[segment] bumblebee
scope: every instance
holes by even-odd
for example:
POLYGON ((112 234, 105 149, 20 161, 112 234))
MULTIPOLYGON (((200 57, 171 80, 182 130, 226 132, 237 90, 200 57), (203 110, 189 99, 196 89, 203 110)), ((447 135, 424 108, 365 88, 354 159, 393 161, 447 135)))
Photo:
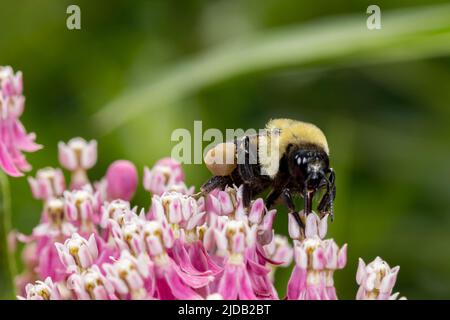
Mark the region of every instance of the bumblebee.
POLYGON ((314 195, 320 191, 325 190, 317 207, 317 211, 322 216, 328 213, 333 218, 333 204, 336 193, 334 170, 329 166, 329 150, 327 140, 323 132, 314 124, 288 119, 274 119, 268 122, 265 129, 254 135, 249 135, 234 139, 234 141, 218 144, 207 153, 204 159, 207 167, 214 176, 202 185, 201 192, 208 193, 217 188, 222 190, 231 185, 242 186, 242 197, 244 206, 249 207, 252 198, 269 189, 270 191, 265 202, 268 209, 278 202, 284 203, 299 225, 304 228, 303 222, 295 207, 293 196, 298 194, 304 198, 304 212, 308 215, 312 210, 312 203, 314 195))

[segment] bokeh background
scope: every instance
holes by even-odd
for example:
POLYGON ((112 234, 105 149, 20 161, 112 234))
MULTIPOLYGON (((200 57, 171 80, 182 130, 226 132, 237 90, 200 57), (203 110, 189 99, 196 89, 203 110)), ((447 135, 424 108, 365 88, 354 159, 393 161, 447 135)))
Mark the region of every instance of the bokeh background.
MULTIPOLYGON (((169 155, 175 143, 169 138, 175 128, 193 129, 193 120, 203 120, 203 128, 261 128, 271 117, 286 117, 314 122, 324 130, 329 139, 332 163, 337 173, 336 220, 330 225, 329 234, 340 244, 349 243, 348 266, 335 275, 338 296, 343 299, 353 299, 356 293, 355 275, 358 256, 368 261, 380 255, 392 265, 400 265, 401 269, 396 289, 411 299, 448 299, 450 294, 450 11, 447 1, 413 0, 376 1, 382 11, 382 30, 368 31, 366 25, 368 1, 283 0, 153 1, 89 1, 33 0, 0 1, 0 63, 24 71, 26 110, 22 120, 28 130, 36 132, 44 149, 27 157, 35 170, 45 166, 57 166, 57 142, 78 136, 99 141, 99 162, 89 176, 100 179, 111 161, 123 158, 134 161, 142 177, 143 165, 152 165, 157 159, 169 155), (71 31, 66 28, 66 8, 70 3, 81 6, 81 30, 71 31)), ((11 180, 13 227, 29 234, 40 217, 40 203, 32 198, 25 178, 11 180)), ((198 186, 210 176, 203 165, 184 165, 188 184, 198 186)), ((276 226, 278 232, 287 233, 286 209, 280 208, 276 226)), ((291 270, 279 269, 277 276, 277 287, 283 292, 291 270)), ((149 196, 141 187, 134 201, 141 206, 149 206, 149 196)), ((12 297, 13 293, 3 290, 0 297, 12 297)))

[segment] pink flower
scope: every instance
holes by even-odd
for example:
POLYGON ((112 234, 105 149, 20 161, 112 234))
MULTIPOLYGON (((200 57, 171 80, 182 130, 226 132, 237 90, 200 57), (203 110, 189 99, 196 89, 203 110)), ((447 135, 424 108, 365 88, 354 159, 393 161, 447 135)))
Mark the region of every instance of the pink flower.
POLYGON ((109 225, 109 220, 112 219, 120 225, 124 225, 122 224, 136 213, 135 212, 131 212, 130 203, 126 201, 120 200, 115 200, 110 203, 106 202, 102 205, 101 212, 100 227, 106 229, 109 225))
POLYGON ((27 134, 25 129, 19 119, 24 110, 25 97, 22 94, 23 87, 22 80, 22 73, 17 71, 16 75, 11 67, 0 67, 0 168, 9 175, 17 177, 23 175, 22 171, 29 171, 31 168, 21 151, 30 152, 35 152, 42 147, 35 143, 35 133, 27 134))
POLYGON ((263 247, 265 258, 266 256, 270 265, 271 272, 269 275, 273 283, 274 279, 274 275, 278 267, 286 267, 290 265, 292 261, 293 257, 293 248, 289 243, 287 237, 281 236, 279 235, 275 235, 270 243, 263 247))
POLYGON ((179 232, 180 228, 186 231, 190 231, 204 223, 205 219, 205 212, 201 211, 196 200, 190 196, 175 192, 165 192, 160 197, 156 195, 152 197, 152 205, 149 214, 149 219, 156 219, 161 221, 165 220, 174 227, 174 232, 179 232))
POLYGON ((28 284, 25 289, 26 293, 26 297, 18 297, 19 299, 24 300, 60 300, 60 295, 57 286, 55 285, 50 277, 46 277, 45 281, 38 281, 34 284, 28 284))
POLYGON ((63 173, 60 169, 46 168, 37 171, 36 178, 28 177, 28 181, 30 185, 33 196, 36 199, 47 200, 58 197, 62 195, 65 189, 65 181, 63 173))
MULTIPOLYGON (((347 246, 345 245, 340 249, 332 239, 324 240, 321 237, 325 236, 326 230, 326 217, 321 220, 315 213, 311 213, 306 218, 305 233, 306 237, 294 241, 294 255, 296 264, 293 270, 288 286, 288 292, 287 297, 291 300, 337 300, 333 279, 333 274, 335 270, 344 268, 346 261, 347 246)), ((296 231, 296 227, 291 225, 291 234, 296 235, 300 233, 296 231)), ((291 224, 297 224, 296 221, 290 221, 291 224)))
POLYGON ((264 246, 264 251, 267 257, 272 261, 276 262, 276 266, 289 266, 292 261, 293 257, 293 248, 289 243, 287 237, 279 235, 275 235, 272 241, 268 244, 264 246))
POLYGON ((69 236, 77 230, 74 225, 67 221, 64 214, 64 202, 60 199, 54 199, 50 200, 46 202, 44 209, 43 216, 43 221, 37 226, 33 230, 32 236, 34 239, 38 239, 41 237, 50 237, 56 239, 61 236, 64 237, 69 236))
POLYGON ((82 190, 68 191, 64 191, 64 209, 67 220, 79 227, 81 232, 89 234, 96 231, 95 226, 100 217, 100 206, 97 194, 93 194, 92 190, 89 186, 85 186, 82 190))
POLYGON ((254 244, 256 236, 256 228, 249 228, 244 222, 235 220, 230 220, 221 231, 217 230, 215 233, 217 246, 222 254, 226 253, 224 272, 219 281, 217 291, 225 300, 234 300, 238 299, 249 300, 253 300, 257 298, 252 286, 252 282, 250 273, 246 266, 246 261, 245 248, 254 244))
POLYGON ((70 273, 79 270, 84 270, 90 267, 96 260, 99 254, 94 234, 91 235, 88 240, 85 239, 75 232, 71 237, 64 242, 64 244, 59 243, 55 243, 58 253, 60 259, 63 264, 67 269, 67 272, 70 273))
POLYGON ((184 182, 184 174, 182 170, 181 165, 178 161, 170 158, 165 158, 160 160, 159 160, 151 170, 147 167, 144 168, 144 188, 148 191, 156 195, 161 195, 167 191, 175 191, 186 194, 192 194, 193 188, 188 189, 184 182))
POLYGON ((97 265, 94 265, 82 273, 75 273, 70 276, 67 281, 68 289, 74 292, 78 300, 116 300, 118 299, 114 292, 114 287, 110 280, 102 273, 97 265))
MULTIPOLYGON (((29 237, 15 232, 10 237, 26 243, 22 258, 25 269, 16 279, 19 292, 27 299, 90 299, 94 300, 137 299, 279 299, 274 284, 276 267, 289 266, 294 256, 295 264, 287 289, 287 299, 337 299, 333 277, 335 270, 343 269, 347 260, 347 245, 339 248, 333 239, 325 239, 328 225, 327 216, 299 213, 306 228, 301 229, 293 217, 289 216, 289 233, 294 242, 293 248, 286 237, 275 234, 273 226, 277 210, 267 210, 262 199, 253 200, 249 208, 243 207, 242 188, 231 186, 222 191, 215 190, 207 195, 192 195, 195 189, 186 187, 180 163, 169 159, 160 160, 151 170, 145 169, 144 187, 153 193, 149 210, 131 206, 130 201, 138 184, 135 166, 127 161, 117 161, 109 167, 105 177, 99 182, 89 182, 86 171, 94 165, 97 156, 95 142, 88 143, 81 139, 73 139, 66 145, 60 143, 60 157, 64 167, 72 171, 72 182, 70 188, 66 189, 62 172, 58 169, 47 168, 38 171, 36 178, 29 179, 34 198, 44 200, 41 220, 29 237), (47 279, 32 284, 37 279, 47 279)), ((391 294, 399 267, 390 269, 385 262, 378 258, 367 267, 361 259, 357 277, 359 286, 357 299, 396 299, 399 294, 391 294)))
POLYGON ((399 270, 399 267, 390 268, 386 262, 379 257, 376 257, 376 259, 367 265, 364 262, 360 257, 356 278, 358 285, 360 285, 356 299, 359 300, 396 300, 399 294, 399 293, 391 294, 396 281, 399 270))
POLYGON ((53 199, 46 202, 41 223, 34 228, 31 236, 26 236, 19 233, 17 237, 19 241, 26 243, 25 248, 23 252, 22 259, 30 272, 31 275, 42 278, 51 277, 53 280, 58 281, 65 277, 64 272, 64 268, 59 260, 56 248, 54 244, 55 241, 61 241, 76 231, 75 227, 63 219, 63 205, 61 199, 53 199))
POLYGON ((97 143, 94 139, 88 142, 82 138, 72 138, 67 144, 63 142, 59 142, 58 146, 59 154, 59 161, 61 165, 72 173, 71 186, 72 189, 78 189, 89 183, 86 171, 92 168, 97 163, 97 143))
POLYGON ((128 251, 134 255, 137 255, 141 253, 145 253, 146 250, 142 233, 142 226, 143 222, 138 221, 137 217, 124 221, 120 224, 114 220, 110 219, 109 221, 112 237, 117 248, 121 251, 128 251))
POLYGON ((152 277, 152 263, 145 254, 141 254, 137 258, 133 256, 127 251, 122 251, 120 258, 112 264, 103 264, 103 268, 105 271, 107 280, 111 283, 117 296, 122 299, 149 299, 153 297, 154 293, 154 280, 152 277))
POLYGON ((194 300, 203 298, 196 291, 207 286, 214 278, 208 274, 194 273, 188 273, 179 266, 167 253, 167 249, 173 246, 173 240, 169 231, 165 228, 161 222, 157 221, 150 221, 145 223, 144 230, 144 240, 149 254, 154 264, 154 268, 156 284, 156 291, 158 299, 179 299, 194 300))
POLYGON ((205 207, 206 212, 217 215, 229 215, 235 212, 235 205, 237 202, 237 190, 233 188, 229 188, 225 191, 215 190, 206 196, 205 207))
POLYGON ((136 167, 130 162, 125 160, 118 160, 111 164, 108 169, 106 174, 107 186, 107 194, 108 200, 120 199, 128 201, 133 197, 137 187, 137 181, 138 179, 136 167))

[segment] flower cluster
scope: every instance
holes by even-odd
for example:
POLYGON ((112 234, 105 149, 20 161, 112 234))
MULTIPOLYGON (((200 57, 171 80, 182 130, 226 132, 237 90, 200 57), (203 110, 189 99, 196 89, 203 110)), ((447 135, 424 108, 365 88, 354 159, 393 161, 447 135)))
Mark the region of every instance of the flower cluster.
POLYGON ((19 119, 24 110, 25 102, 25 98, 22 93, 23 89, 22 72, 15 73, 11 67, 4 67, 0 66, 0 168, 9 175, 15 177, 22 176, 24 171, 29 171, 31 167, 25 158, 22 152, 34 152, 42 147, 35 143, 35 133, 28 134, 19 119))
MULTIPOLYGON (((148 210, 133 207, 130 202, 137 188, 137 171, 132 163, 122 160, 114 162, 107 170, 104 178, 97 182, 90 182, 87 171, 95 165, 97 157, 96 143, 77 138, 59 145, 60 165, 71 172, 71 183, 66 185, 63 170, 56 168, 40 169, 34 178, 28 180, 34 197, 43 202, 42 219, 29 236, 20 234, 16 237, 25 244, 23 255, 25 270, 16 280, 21 299, 266 299, 279 299, 274 283, 276 268, 289 266, 294 259, 295 263, 287 290, 287 299, 338 299, 332 278, 335 270, 343 269, 347 261, 347 245, 340 247, 331 239, 325 239, 327 228, 327 216, 299 213, 306 227, 302 231, 293 217, 289 218, 289 233, 294 242, 292 247, 287 238, 274 233, 273 224, 277 210, 267 210, 262 199, 255 199, 247 209, 243 205, 241 188, 231 186, 222 191, 216 190, 207 195, 194 194, 194 188, 186 186, 181 164, 170 158, 159 160, 153 168, 145 168, 143 185, 151 194, 151 203, 148 210)), ((361 259, 356 282, 361 285, 357 299, 392 299, 397 297, 391 294, 399 267, 391 269, 386 263, 378 258, 366 267, 361 259)))

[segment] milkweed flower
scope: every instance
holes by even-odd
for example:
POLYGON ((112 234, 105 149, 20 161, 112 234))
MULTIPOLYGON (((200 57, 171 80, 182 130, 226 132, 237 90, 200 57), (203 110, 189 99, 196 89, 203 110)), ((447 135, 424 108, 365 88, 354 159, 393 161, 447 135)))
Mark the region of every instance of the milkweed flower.
POLYGON ((26 293, 26 297, 17 297, 21 300, 60 300, 60 295, 57 286, 55 285, 50 277, 46 277, 45 281, 36 281, 35 284, 30 284, 26 285, 25 291, 26 293))
POLYGON ((36 199, 47 200, 54 198, 61 197, 65 189, 65 179, 63 174, 61 170, 48 167, 43 169, 38 170, 35 178, 31 177, 28 177, 28 181, 34 198, 36 199))
POLYGON ((100 207, 99 193, 93 193, 92 189, 89 185, 85 185, 82 190, 64 191, 64 209, 67 220, 78 227, 82 233, 87 234, 97 231, 95 225, 98 221, 100 217, 99 215, 100 207))
POLYGON ((223 274, 218 284, 217 292, 226 300, 235 300, 239 298, 246 300, 253 300, 257 298, 253 289, 251 279, 250 273, 246 266, 245 251, 247 246, 252 246, 256 237, 256 229, 247 227, 244 222, 232 220, 226 222, 222 230, 215 233, 216 241, 218 247, 221 252, 226 252, 225 265, 223 274))
POLYGON ((94 234, 91 235, 87 241, 77 233, 74 234, 63 243, 65 244, 57 243, 55 245, 58 252, 59 257, 61 261, 67 269, 69 273, 74 270, 84 270, 91 266, 98 257, 98 250, 94 234))
MULTIPOLYGON (((289 216, 289 233, 293 246, 288 238, 275 233, 273 226, 278 211, 266 209, 263 199, 254 199, 248 208, 243 207, 242 188, 229 186, 223 190, 215 190, 208 194, 194 194, 194 188, 186 186, 181 164, 170 158, 161 159, 152 169, 145 168, 143 182, 145 189, 151 193, 150 208, 141 208, 130 203, 137 186, 137 171, 132 163, 122 160, 113 163, 99 182, 90 181, 87 172, 95 164, 97 156, 96 142, 73 138, 68 144, 59 143, 59 156, 61 165, 73 174, 67 188, 61 169, 48 168, 38 171, 35 178, 28 179, 33 196, 44 203, 40 222, 29 236, 14 232, 16 239, 25 243, 23 256, 25 270, 16 279, 21 299, 77 299, 81 300, 154 299, 280 299, 275 287, 277 279, 275 271, 278 267, 288 267, 293 260, 295 264, 287 288, 287 299, 337 299, 333 278, 335 271, 345 267, 347 260, 347 245, 339 247, 333 239, 327 239, 328 216, 320 217, 314 213, 300 215, 306 227, 301 229, 293 217, 289 216)), ((361 259, 356 282, 361 286, 357 298, 397 298, 391 292, 399 268, 389 268, 378 260, 366 266, 361 259)))
POLYGON ((279 235, 275 235, 270 243, 264 246, 264 252, 267 258, 268 258, 269 266, 271 270, 269 276, 272 282, 275 280, 275 273, 278 267, 286 267, 290 265, 292 261, 293 257, 293 249, 289 242, 287 237, 279 235))
POLYGON ((54 198, 47 201, 44 207, 43 217, 43 221, 37 226, 33 230, 32 236, 36 239, 48 236, 55 239, 61 236, 69 236, 78 230, 65 218, 64 209, 64 203, 61 198, 54 198))
POLYGON ((175 191, 186 194, 193 194, 193 187, 189 188, 184 184, 184 173, 181 166, 181 163, 171 158, 163 158, 156 163, 152 170, 147 167, 144 168, 144 178, 143 182, 145 190, 146 190, 156 195, 161 195, 165 192, 170 191, 175 191))
MULTIPOLYGON (((321 239, 325 236, 327 227, 327 217, 320 219, 314 212, 306 216, 302 215, 306 219, 305 230, 305 236, 294 241, 294 248, 295 266, 288 285, 288 299, 313 300, 336 300, 337 296, 334 286, 333 275, 334 271, 345 267, 347 259, 346 255, 347 249, 347 244, 340 249, 332 239, 321 239)), ((291 233, 297 236, 301 233, 297 231, 298 225, 295 220, 290 219, 291 228, 291 233)))
POLYGON ((117 199, 110 202, 105 201, 101 209, 100 227, 106 229, 108 228, 110 219, 116 222, 121 226, 127 218, 131 213, 132 211, 130 207, 130 203, 121 199, 117 199))
POLYGON ((97 162, 97 143, 94 139, 89 142, 80 137, 71 139, 68 143, 60 142, 58 143, 59 161, 62 167, 70 171, 72 176, 71 185, 71 189, 78 189, 89 183, 89 180, 87 176, 87 170, 91 169, 97 162))
POLYGON ((86 270, 85 272, 79 273, 75 273, 70 276, 67 281, 67 289, 72 290, 77 300, 117 300, 118 298, 115 293, 113 285, 109 279, 105 276, 97 265, 94 265, 86 270))
POLYGON ((154 292, 154 286, 151 278, 151 262, 145 254, 140 255, 136 258, 127 251, 122 251, 120 258, 113 263, 103 265, 102 267, 106 274, 106 279, 110 282, 113 287, 115 292, 119 298, 126 300, 133 299, 137 300, 150 299, 154 292))
POLYGON ((358 285, 360 285, 356 299, 359 300, 396 300, 400 293, 391 294, 395 284, 400 267, 398 266, 392 268, 383 260, 379 257, 376 257, 374 261, 366 265, 360 257, 356 278, 358 285))
POLYGON ((15 177, 22 176, 24 171, 29 171, 31 167, 25 158, 22 152, 35 152, 42 147, 34 142, 36 137, 34 133, 28 134, 19 119, 24 110, 25 102, 25 98, 23 92, 22 72, 14 73, 13 69, 9 66, 5 67, 0 66, 0 168, 7 174, 15 177))

